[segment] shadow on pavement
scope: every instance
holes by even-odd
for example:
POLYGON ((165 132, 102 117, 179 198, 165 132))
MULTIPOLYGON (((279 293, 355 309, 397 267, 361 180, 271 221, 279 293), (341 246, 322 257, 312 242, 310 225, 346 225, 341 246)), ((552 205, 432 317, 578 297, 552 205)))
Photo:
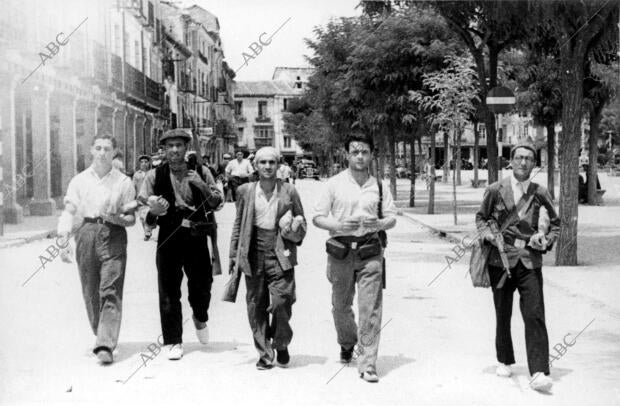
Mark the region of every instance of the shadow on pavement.
POLYGON ((401 354, 397 356, 391 355, 387 355, 379 356, 377 360, 377 367, 380 377, 385 377, 391 372, 407 364, 415 362, 416 360, 412 358, 407 357, 401 354))

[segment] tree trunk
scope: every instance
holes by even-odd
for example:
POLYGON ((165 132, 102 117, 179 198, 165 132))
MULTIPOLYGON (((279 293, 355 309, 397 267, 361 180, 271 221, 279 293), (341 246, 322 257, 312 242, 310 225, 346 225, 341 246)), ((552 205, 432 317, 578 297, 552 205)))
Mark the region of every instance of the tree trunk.
POLYGON ((443 183, 448 183, 449 181, 450 166, 449 141, 449 134, 445 131, 443 131, 443 140, 444 154, 444 158, 442 180, 443 183))
POLYGON ((589 147, 589 164, 587 174, 588 183, 587 184, 587 202, 591 205, 598 205, 597 192, 597 162, 598 150, 599 126, 601 119, 602 108, 598 108, 593 111, 590 118, 590 131, 588 143, 589 147))
MULTIPOLYGON (((410 145, 410 169, 411 173, 409 207, 415 207, 415 184, 416 180, 415 171, 415 166, 416 162, 415 157, 415 133, 414 133, 411 140, 410 145)), ((418 136, 422 136, 419 133, 418 136)))
POLYGON ((431 176, 429 191, 429 200, 427 214, 434 214, 435 192, 435 175, 436 148, 435 135, 431 130, 430 134, 430 141, 431 155, 430 159, 431 171, 430 177, 431 176))
POLYGON ((455 161, 456 179, 456 183, 459 187, 462 183, 461 182, 461 129, 456 129, 456 148, 455 161))
POLYGON ((578 207, 578 181, 579 171, 578 164, 579 150, 581 142, 581 128, 583 93, 583 84, 584 75, 583 68, 584 56, 574 51, 573 46, 568 45, 561 48, 562 96, 563 103, 562 120, 562 136, 560 140, 559 160, 561 177, 560 182, 559 216, 561 221, 556 250, 556 266, 574 266, 578 264, 577 251, 578 207))
POLYGON ((393 199, 395 202, 397 199, 397 194, 396 171, 396 144, 394 132, 392 126, 388 127, 389 131, 388 137, 388 142, 390 157, 390 187, 393 199))
MULTIPOLYGON (((409 144, 405 141, 402 142, 403 146, 403 165, 401 165, 405 168, 407 168, 408 163, 407 158, 407 144, 409 144)), ((401 142, 397 143, 400 144, 400 143, 401 142)))
POLYGON ((553 123, 546 126, 547 132, 547 187, 550 194, 552 198, 555 198, 555 192, 554 194, 555 185, 555 181, 554 177, 555 171, 555 124, 553 123))
POLYGON ((479 157, 479 140, 478 121, 474 121, 474 149, 473 166, 474 174, 473 172, 474 180, 474 187, 478 187, 478 183, 479 179, 478 180, 479 157))
MULTIPOLYGON (((453 201, 453 205, 454 225, 457 225, 457 200, 456 187, 458 168, 458 160, 455 164, 454 169, 452 173, 452 181, 453 201)), ((457 144, 458 142, 457 140, 459 136, 459 130, 455 128, 453 131, 453 137, 454 141, 453 144, 457 144)), ((457 148, 457 157, 459 154, 457 148)))

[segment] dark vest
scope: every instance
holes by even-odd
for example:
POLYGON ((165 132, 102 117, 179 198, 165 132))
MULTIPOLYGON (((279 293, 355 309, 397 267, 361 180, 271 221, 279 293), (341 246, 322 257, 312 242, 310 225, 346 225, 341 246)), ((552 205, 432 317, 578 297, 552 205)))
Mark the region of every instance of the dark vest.
MULTIPOLYGON (((155 169, 155 180, 153 189, 156 196, 161 196, 168 201, 169 207, 166 215, 158 217, 157 224, 163 227, 169 226, 178 227, 181 223, 183 218, 187 218, 193 221, 202 222, 206 221, 205 212, 202 207, 194 211, 187 209, 180 209, 176 207, 174 191, 170 177, 170 169, 168 163, 164 163, 155 169)), ((192 193, 192 197, 193 205, 197 207, 203 203, 202 196, 198 188, 190 184, 190 188, 192 193)), ((203 207, 208 211, 210 210, 209 204, 205 202, 203 207)))

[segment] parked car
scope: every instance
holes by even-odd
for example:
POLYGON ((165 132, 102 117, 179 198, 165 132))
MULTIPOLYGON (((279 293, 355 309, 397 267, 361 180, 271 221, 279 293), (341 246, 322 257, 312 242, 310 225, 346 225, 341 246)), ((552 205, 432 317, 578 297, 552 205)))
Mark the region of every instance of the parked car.
POLYGON ((307 159, 301 159, 298 164, 299 176, 300 179, 307 178, 313 178, 317 180, 319 179, 319 174, 316 163, 314 161, 307 159))
MULTIPOLYGON (((472 170, 473 168, 473 164, 470 162, 464 159, 461 159, 461 169, 464 170, 472 170)), ((451 160, 450 163, 450 169, 454 169, 455 164, 455 160, 451 160)))

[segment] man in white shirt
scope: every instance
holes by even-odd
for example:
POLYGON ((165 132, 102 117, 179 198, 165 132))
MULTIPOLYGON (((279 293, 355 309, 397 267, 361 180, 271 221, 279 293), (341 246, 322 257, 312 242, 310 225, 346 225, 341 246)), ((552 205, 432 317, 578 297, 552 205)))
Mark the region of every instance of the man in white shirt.
POLYGON ((287 162, 283 159, 280 161, 282 161, 278 169, 277 174, 277 178, 283 181, 289 183, 292 175, 292 171, 287 162))
POLYGON ((94 138, 91 150, 93 161, 91 166, 77 175, 70 181, 64 201, 65 207, 59 219, 58 228, 59 238, 66 240, 71 233, 74 216, 83 221, 75 233, 76 248, 75 252, 87 313, 96 341, 93 351, 101 363, 106 364, 113 362, 113 351, 117 345, 121 321, 123 286, 126 263, 127 235, 125 227, 135 224, 135 215, 123 213, 123 206, 135 200, 135 191, 131 179, 112 166, 113 157, 116 149, 116 141, 110 135, 98 135, 94 138))
POLYGON ((329 231, 331 236, 327 243, 328 260, 327 271, 328 279, 332 285, 332 309, 338 342, 341 347, 340 358, 342 363, 349 363, 352 358, 354 346, 360 342, 358 368, 361 378, 369 382, 378 382, 376 363, 382 314, 383 245, 378 232, 393 228, 396 222, 396 210, 389 190, 379 185, 377 179, 370 175, 369 171, 373 152, 373 142, 371 137, 357 133, 348 139, 345 145, 348 156, 349 168, 329 179, 315 207, 313 223, 318 227, 329 231), (352 306, 356 282, 358 286, 359 330, 356 324, 352 306), (378 217, 380 203, 383 217, 378 217))
POLYGON ((237 197, 237 188, 241 185, 249 181, 249 177, 253 174, 254 170, 249 160, 243 158, 243 152, 239 150, 236 154, 236 159, 229 162, 225 170, 233 201, 236 201, 237 197))
POLYGON ((230 253, 230 264, 231 274, 244 272, 247 291, 246 297, 248 316, 259 358, 256 367, 260 370, 271 369, 274 364, 274 349, 277 353, 276 360, 279 366, 285 367, 290 361, 288 349, 293 333, 289 323, 292 313, 292 306, 295 301, 294 267, 297 263, 296 249, 302 242, 306 232, 306 225, 301 201, 293 185, 281 182, 276 176, 279 155, 273 147, 265 147, 257 151, 255 159, 259 175, 259 181, 243 185, 239 188, 236 217, 231 238, 230 253), (269 312, 272 316, 270 323, 269 312))

